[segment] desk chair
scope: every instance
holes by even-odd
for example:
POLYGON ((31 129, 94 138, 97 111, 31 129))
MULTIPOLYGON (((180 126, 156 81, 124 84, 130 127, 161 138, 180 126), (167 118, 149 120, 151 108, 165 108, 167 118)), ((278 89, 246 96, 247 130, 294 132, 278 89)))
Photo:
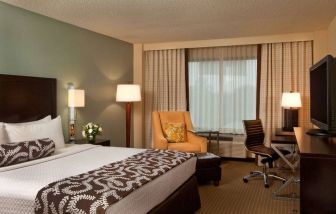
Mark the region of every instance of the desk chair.
MULTIPOLYGON (((270 177, 283 182, 287 180, 284 178, 268 172, 267 171, 266 163, 268 163, 269 168, 273 168, 273 161, 278 160, 279 156, 273 149, 265 146, 264 143, 264 139, 265 135, 263 129, 261 120, 245 120, 243 121, 246 134, 245 146, 248 151, 257 155, 263 158, 261 162, 263 165, 263 171, 253 171, 242 179, 246 184, 250 178, 263 178, 265 188, 269 188, 269 179, 270 177)), ((288 154, 290 152, 283 151, 284 154, 288 154)))

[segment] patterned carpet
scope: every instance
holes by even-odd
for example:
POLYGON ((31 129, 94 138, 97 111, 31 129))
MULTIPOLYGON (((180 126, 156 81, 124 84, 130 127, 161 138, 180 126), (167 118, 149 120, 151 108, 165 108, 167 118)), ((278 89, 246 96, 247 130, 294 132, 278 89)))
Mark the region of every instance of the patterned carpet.
MULTIPOLYGON (((282 183, 279 181, 271 182, 269 189, 264 188, 262 180, 252 180, 247 183, 242 182, 243 177, 253 170, 262 170, 262 168, 257 166, 253 163, 249 162, 229 161, 223 161, 221 166, 222 170, 222 179, 218 188, 211 184, 200 185, 199 189, 202 207, 197 213, 200 214, 213 214, 217 213, 228 214, 277 214, 295 214, 299 213, 299 200, 281 200, 273 198, 272 194, 282 183)), ((296 184, 288 187, 284 193, 288 193, 295 192, 299 195, 299 188, 296 184)), ((278 174, 285 177, 289 177, 289 173, 288 170, 277 170, 278 174)))

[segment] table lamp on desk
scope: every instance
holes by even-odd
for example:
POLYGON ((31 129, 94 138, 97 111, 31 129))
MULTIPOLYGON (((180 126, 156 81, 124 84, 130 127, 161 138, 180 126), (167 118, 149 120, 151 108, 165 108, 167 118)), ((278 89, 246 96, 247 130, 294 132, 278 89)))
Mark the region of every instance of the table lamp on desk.
POLYGON ((298 127, 298 116, 299 108, 302 107, 300 93, 296 92, 285 92, 282 94, 282 98, 281 105, 284 109, 284 122, 283 131, 293 131, 294 126, 295 127, 298 127))

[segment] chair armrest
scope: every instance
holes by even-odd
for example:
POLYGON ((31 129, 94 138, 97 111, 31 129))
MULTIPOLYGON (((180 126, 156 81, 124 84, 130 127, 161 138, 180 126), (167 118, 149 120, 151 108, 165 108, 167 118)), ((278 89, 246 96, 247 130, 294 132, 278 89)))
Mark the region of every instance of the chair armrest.
POLYGON ((158 149, 168 149, 168 143, 167 139, 162 136, 163 137, 159 136, 156 136, 154 140, 153 138, 153 142, 154 146, 153 148, 158 149))
POLYGON ((164 136, 162 130, 160 119, 158 113, 159 112, 153 112, 152 115, 152 148, 157 149, 168 149, 168 142, 166 138, 164 136))
POLYGON ((205 137, 201 137, 196 135, 193 133, 189 131, 188 131, 187 135, 188 139, 188 142, 191 143, 195 143, 199 145, 200 145, 201 149, 200 153, 206 153, 207 151, 207 147, 208 141, 205 137))

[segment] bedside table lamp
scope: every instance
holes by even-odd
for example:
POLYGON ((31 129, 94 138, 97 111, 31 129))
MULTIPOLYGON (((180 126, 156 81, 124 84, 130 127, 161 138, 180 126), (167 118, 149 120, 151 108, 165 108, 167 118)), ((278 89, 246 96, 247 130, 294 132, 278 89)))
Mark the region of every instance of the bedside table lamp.
POLYGON ((296 92, 285 92, 282 94, 282 98, 281 105, 284 109, 284 124, 283 131, 293 131, 293 127, 298 127, 298 112, 300 107, 302 107, 301 99, 300 97, 300 93, 296 92))
POLYGON ((76 113, 76 109, 74 108, 80 107, 84 107, 85 105, 85 92, 84 90, 74 89, 74 87, 72 85, 68 90, 68 97, 69 117, 69 140, 71 141, 75 141, 75 136, 76 130, 75 132, 76 113))
POLYGON ((117 86, 116 101, 119 102, 126 102, 126 147, 130 147, 130 138, 131 120, 131 115, 132 109, 131 102, 137 102, 141 101, 141 95, 140 86, 136 84, 121 84, 117 86))

